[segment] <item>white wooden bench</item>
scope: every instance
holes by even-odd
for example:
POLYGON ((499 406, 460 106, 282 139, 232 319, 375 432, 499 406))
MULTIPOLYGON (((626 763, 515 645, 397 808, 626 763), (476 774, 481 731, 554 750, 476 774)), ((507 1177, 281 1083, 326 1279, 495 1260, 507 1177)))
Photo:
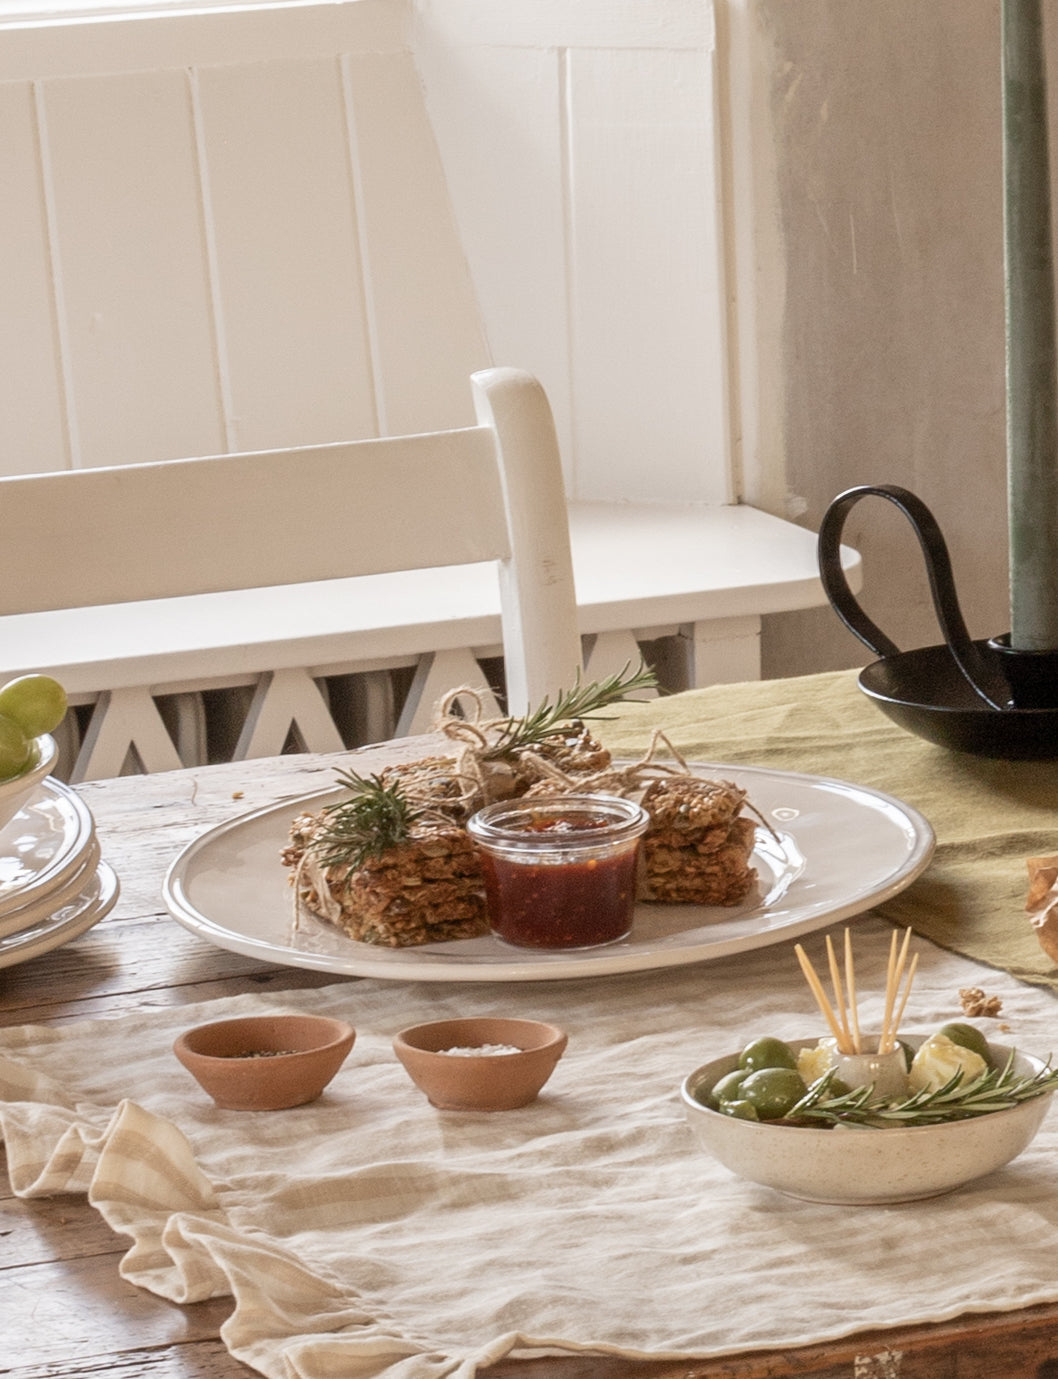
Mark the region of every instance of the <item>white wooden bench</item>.
MULTIPOLYGON (((686 685, 759 676, 760 617, 822 603, 812 533, 735 502, 724 363, 726 309, 713 125, 716 48, 709 6, 670 3, 664 7, 579 5, 528 7, 515 33, 494 4, 434 6, 425 26, 411 0, 361 0, 10 28, 0 54, 8 253, 0 258, 0 473, 50 472, 469 426, 468 374, 497 362, 531 370, 548 388, 565 465, 579 608, 589 673, 603 674, 635 659, 639 642, 671 637, 686 685), (525 136, 513 158, 509 130, 525 136)), ((335 677, 357 677, 356 741, 422 727, 440 690, 469 679, 499 644, 499 595, 478 569, 372 577, 348 585, 218 594, 149 605, 13 616, 0 627, 0 676, 41 669, 59 676, 90 720, 82 742, 67 742, 66 769, 81 779, 119 773, 132 755, 151 771, 202 760, 204 710, 230 712, 237 755, 277 752, 291 735, 319 751, 337 748, 335 677)))
MULTIPOLYGON (((131 743, 144 770, 174 769, 205 752, 192 727, 202 690, 251 686, 252 700, 234 751, 235 758, 278 754, 296 723, 299 740, 311 751, 339 751, 344 742, 318 683, 327 677, 358 673, 374 677, 375 707, 367 710, 362 740, 425 730, 440 694, 458 684, 484 681, 478 660, 499 654, 499 597, 491 569, 471 565, 262 590, 244 590, 143 603, 14 616, 0 620, 3 671, 7 676, 42 669, 65 683, 73 703, 95 705, 78 755, 65 769, 77 780, 117 775, 125 768, 131 743), (389 671, 412 668, 412 687, 403 704, 393 702, 389 671), (156 700, 176 695, 177 721, 162 722, 156 700)), ((685 664, 683 683, 694 685, 759 678, 761 616, 825 603, 817 573, 814 535, 747 506, 710 507, 579 503, 570 504, 571 539, 587 674, 595 679, 638 659, 640 642, 677 636, 685 664)), ((853 585, 858 583, 859 557, 849 550, 846 563, 853 585)))

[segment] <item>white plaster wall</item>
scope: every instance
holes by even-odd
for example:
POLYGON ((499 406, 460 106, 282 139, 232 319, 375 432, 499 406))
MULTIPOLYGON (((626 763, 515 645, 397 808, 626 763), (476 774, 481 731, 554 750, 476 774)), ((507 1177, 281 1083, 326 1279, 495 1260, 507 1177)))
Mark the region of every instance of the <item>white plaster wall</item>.
MULTIPOLYGON (((786 484, 785 513, 814 530, 833 496, 856 483, 897 483, 917 492, 932 508, 947 538, 966 619, 976 637, 1008 629, 999 3, 987 0, 725 0, 725 51, 735 61, 731 112, 738 165, 738 282, 743 423, 738 432, 758 447, 746 469, 763 467, 772 510, 782 497, 767 486, 766 470, 779 453, 786 484)), ((845 537, 865 554, 864 606, 902 648, 939 642, 917 543, 896 512, 881 500, 867 500, 852 512, 845 537)), ((766 620, 765 674, 787 674, 862 663, 873 658, 826 609, 766 620)))

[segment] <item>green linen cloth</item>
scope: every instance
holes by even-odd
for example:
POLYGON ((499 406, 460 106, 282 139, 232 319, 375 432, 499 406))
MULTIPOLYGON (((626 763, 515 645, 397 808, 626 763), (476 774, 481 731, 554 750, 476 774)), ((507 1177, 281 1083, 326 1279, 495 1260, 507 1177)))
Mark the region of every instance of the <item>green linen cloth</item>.
POLYGON ((990 760, 941 749, 898 728, 859 691, 855 670, 788 679, 715 686, 606 710, 608 717, 593 724, 596 734, 616 756, 636 759, 649 744, 654 729, 661 729, 687 761, 750 765, 824 776, 878 789, 915 807, 930 821, 937 838, 936 852, 926 871, 901 894, 878 906, 875 913, 946 948, 1008 972, 1020 980, 1058 990, 1058 970, 1041 948, 1025 910, 1029 857, 1058 853, 1058 762, 1017 762, 990 760))

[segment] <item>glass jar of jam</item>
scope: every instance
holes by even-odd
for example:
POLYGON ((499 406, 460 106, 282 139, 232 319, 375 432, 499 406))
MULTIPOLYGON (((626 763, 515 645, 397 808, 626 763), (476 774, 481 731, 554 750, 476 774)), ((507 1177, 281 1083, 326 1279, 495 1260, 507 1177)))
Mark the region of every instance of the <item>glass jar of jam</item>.
POLYGON ((541 949, 578 949, 616 942, 630 933, 634 911, 639 841, 650 819, 641 805, 619 797, 600 795, 564 795, 503 802, 488 806, 470 818, 467 829, 481 851, 490 926, 498 938, 518 947, 541 949))

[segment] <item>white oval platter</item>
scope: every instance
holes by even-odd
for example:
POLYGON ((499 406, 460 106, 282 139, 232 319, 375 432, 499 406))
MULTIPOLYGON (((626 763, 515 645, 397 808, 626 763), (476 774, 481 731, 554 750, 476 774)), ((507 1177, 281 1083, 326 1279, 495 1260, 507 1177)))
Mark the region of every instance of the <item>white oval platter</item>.
POLYGON ((587 977, 686 965, 771 945, 860 914, 900 892, 927 867, 935 845, 932 827, 918 811, 882 792, 828 778, 756 768, 694 763, 693 770, 703 777, 732 781, 743 789, 775 835, 760 826, 754 860, 761 880, 758 892, 732 908, 638 904, 632 934, 616 944, 580 951, 542 952, 513 948, 490 936, 397 950, 362 944, 302 910, 295 926, 290 872, 279 860, 294 816, 344 796, 341 787, 245 814, 205 833, 182 851, 169 869, 162 889, 166 907, 180 924, 219 947, 273 963, 351 975, 414 981, 525 981, 587 977))

